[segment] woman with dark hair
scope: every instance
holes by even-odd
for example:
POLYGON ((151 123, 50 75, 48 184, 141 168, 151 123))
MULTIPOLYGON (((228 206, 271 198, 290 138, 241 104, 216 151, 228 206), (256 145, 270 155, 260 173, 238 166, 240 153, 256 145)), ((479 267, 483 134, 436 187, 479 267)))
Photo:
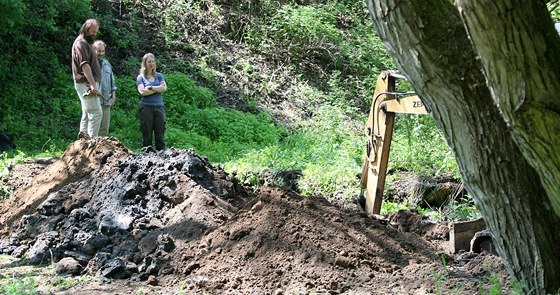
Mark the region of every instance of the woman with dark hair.
POLYGON ((164 150, 165 146, 164 139, 166 116, 162 93, 168 89, 163 75, 156 71, 156 60, 154 54, 148 53, 143 56, 141 66, 140 72, 137 78, 137 89, 141 96, 139 116, 141 130, 143 137, 143 147, 152 146, 152 135, 155 139, 155 150, 164 150))

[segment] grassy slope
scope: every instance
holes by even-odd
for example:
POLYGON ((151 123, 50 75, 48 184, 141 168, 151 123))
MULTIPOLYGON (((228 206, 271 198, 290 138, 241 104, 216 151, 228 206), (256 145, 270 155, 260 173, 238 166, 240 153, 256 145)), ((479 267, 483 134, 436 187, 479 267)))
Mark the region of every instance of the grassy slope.
MULTIPOLYGON (((169 115, 167 138, 168 146, 194 149, 250 183, 257 184, 262 175, 275 176, 286 169, 302 173, 298 184, 305 194, 322 194, 330 198, 349 198, 358 192, 356 175, 360 170, 363 145, 362 130, 375 81, 379 72, 393 67, 381 43, 374 33, 362 3, 343 1, 316 2, 304 5, 263 1, 260 6, 252 6, 246 1, 213 2, 209 1, 187 1, 163 7, 161 3, 121 3, 117 6, 107 2, 94 1, 92 10, 101 22, 100 37, 108 43, 108 56, 119 76, 118 100, 113 112, 112 133, 133 150, 138 150, 141 137, 135 115, 138 101, 134 83, 140 57, 147 51, 155 53, 161 70, 170 82, 170 89, 165 95, 169 115)), ((13 69, 25 77, 38 77, 20 82, 9 90, 10 100, 3 100, 1 130, 9 130, 23 151, 30 154, 45 153, 60 153, 75 137, 80 114, 78 102, 68 76, 68 57, 63 54, 59 57, 62 67, 54 73, 56 83, 48 87, 28 87, 43 75, 21 64, 13 69), (34 75, 24 75, 24 71, 33 71, 34 75)), ((411 132, 415 125, 430 126, 430 121, 404 118, 397 125, 393 166, 399 169, 417 170, 409 154, 422 150, 423 165, 431 165, 427 174, 446 169, 450 161, 447 152, 425 147, 442 146, 443 141, 437 134, 427 137, 416 134, 433 134, 433 125, 420 132, 411 132)), ((38 35, 31 37, 27 50, 38 56, 45 51, 59 52, 38 35)), ((39 26, 47 36, 58 31, 68 36, 61 43, 71 43, 74 37, 70 30, 55 30, 39 26)), ((73 17, 79 25, 77 14, 58 19, 53 14, 50 21, 59 26, 67 25, 73 17)), ((47 0, 43 5, 46 10, 50 5, 47 0)))

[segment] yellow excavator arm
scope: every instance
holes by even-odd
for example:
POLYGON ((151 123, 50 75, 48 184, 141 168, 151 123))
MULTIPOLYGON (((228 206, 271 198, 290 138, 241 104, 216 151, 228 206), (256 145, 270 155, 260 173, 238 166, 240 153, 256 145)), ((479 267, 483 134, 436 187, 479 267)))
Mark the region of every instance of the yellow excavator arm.
POLYGON ((395 73, 391 71, 385 71, 380 74, 378 78, 372 103, 367 122, 364 131, 367 139, 365 153, 360 182, 362 192, 357 201, 359 208, 368 213, 376 214, 380 213, 384 188, 395 117, 395 113, 403 113, 424 115, 428 113, 421 99, 413 92, 396 92, 395 86, 398 79, 406 79, 406 77, 395 73))

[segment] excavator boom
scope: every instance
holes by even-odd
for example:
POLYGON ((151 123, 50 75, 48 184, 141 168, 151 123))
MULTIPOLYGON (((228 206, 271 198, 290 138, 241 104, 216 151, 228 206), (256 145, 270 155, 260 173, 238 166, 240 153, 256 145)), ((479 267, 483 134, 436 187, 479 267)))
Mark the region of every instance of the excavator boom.
POLYGON ((360 182, 362 193, 358 201, 358 205, 364 211, 368 213, 376 214, 380 213, 384 188, 395 117, 396 113, 418 114, 421 115, 428 114, 427 110, 419 97, 413 92, 396 92, 396 80, 401 79, 407 79, 402 75, 396 74, 391 71, 385 71, 380 74, 378 78, 374 95, 367 122, 364 131, 367 139, 365 153, 360 182))

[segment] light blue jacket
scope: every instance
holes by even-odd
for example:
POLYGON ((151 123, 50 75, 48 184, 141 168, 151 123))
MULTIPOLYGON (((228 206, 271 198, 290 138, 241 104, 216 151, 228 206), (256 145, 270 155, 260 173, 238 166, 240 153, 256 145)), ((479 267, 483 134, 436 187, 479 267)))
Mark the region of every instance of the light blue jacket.
POLYGON ((102 102, 101 100, 102 105, 112 105, 113 101, 112 92, 117 89, 114 76, 111 64, 105 59, 103 59, 99 61, 100 63, 101 71, 102 75, 101 76, 100 91, 102 98, 102 102))

